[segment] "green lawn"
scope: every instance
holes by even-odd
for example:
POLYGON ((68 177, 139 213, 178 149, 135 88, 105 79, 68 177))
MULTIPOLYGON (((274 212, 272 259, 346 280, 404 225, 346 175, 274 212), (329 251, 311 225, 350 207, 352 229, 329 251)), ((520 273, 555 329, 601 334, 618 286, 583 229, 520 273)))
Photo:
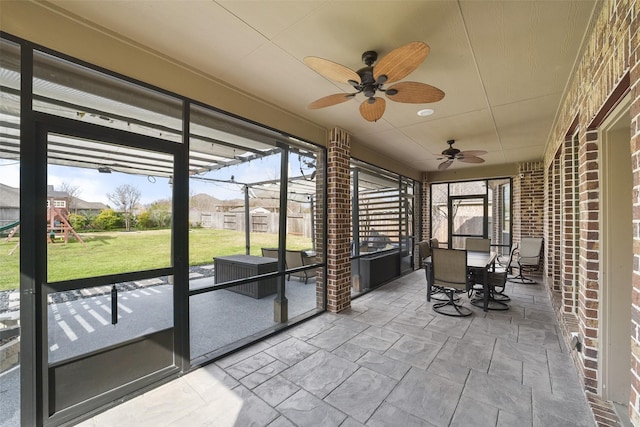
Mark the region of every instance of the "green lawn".
MULTIPOLYGON (((48 281, 54 282, 63 280, 166 267, 170 266, 170 241, 171 237, 169 229, 137 232, 111 232, 82 234, 86 247, 71 238, 68 244, 58 243, 47 245, 48 269, 48 281)), ((244 233, 226 230, 202 229, 194 229, 189 232, 189 265, 211 264, 214 256, 219 256, 245 253, 245 242, 244 233)), ((15 237, 10 241, 0 240, 0 290, 15 289, 19 283, 19 248, 12 255, 8 255, 18 241, 15 237)), ((261 255, 261 247, 277 247, 277 234, 253 233, 251 237, 251 255, 261 255)), ((308 249, 312 247, 310 239, 291 235, 287 239, 289 249, 308 249)))

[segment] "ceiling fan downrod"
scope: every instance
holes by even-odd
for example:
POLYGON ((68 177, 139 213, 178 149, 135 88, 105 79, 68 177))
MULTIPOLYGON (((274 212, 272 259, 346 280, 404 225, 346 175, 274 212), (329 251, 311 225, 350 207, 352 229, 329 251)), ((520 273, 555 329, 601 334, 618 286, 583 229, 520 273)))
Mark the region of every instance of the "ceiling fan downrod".
POLYGON ((460 149, 453 148, 453 145, 456 141, 452 139, 447 141, 447 144, 449 144, 449 148, 443 151, 442 154, 451 158, 455 157, 456 155, 460 153, 460 149))
POLYGON ((376 51, 365 51, 362 55, 362 61, 369 67, 371 67, 373 63, 375 63, 377 60, 378 55, 376 51))

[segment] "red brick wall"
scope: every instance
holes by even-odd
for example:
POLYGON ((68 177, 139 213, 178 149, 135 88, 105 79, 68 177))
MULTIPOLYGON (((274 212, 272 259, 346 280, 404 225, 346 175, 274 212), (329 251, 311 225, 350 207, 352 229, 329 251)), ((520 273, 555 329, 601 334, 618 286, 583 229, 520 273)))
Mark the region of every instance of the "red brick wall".
POLYGON ((578 258, 580 246, 579 234, 575 229, 576 224, 579 220, 579 212, 577 208, 579 200, 579 182, 578 178, 579 170, 578 166, 579 160, 577 156, 579 147, 578 139, 570 137, 564 141, 561 160, 562 166, 562 194, 557 198, 562 205, 561 225, 562 229, 561 242, 562 272, 561 285, 563 305, 562 311, 566 313, 575 313, 577 308, 577 298, 578 258))
POLYGON ((430 235, 430 207, 431 203, 430 196, 430 188, 426 173, 423 174, 422 183, 421 206, 422 224, 422 228, 420 236, 420 240, 429 240, 431 236, 430 235))
POLYGON ((586 143, 582 143, 579 150, 580 200, 580 259, 578 307, 578 321, 581 335, 584 343, 582 365, 585 386, 586 390, 595 394, 599 394, 599 338, 598 334, 599 324, 598 312, 600 297, 600 256, 599 252, 600 230, 600 210, 599 177, 597 131, 592 131, 586 134, 586 143))
POLYGON ((503 201, 499 189, 495 187, 489 187, 490 199, 492 202, 490 206, 490 210, 489 215, 493 218, 492 225, 492 229, 488 231, 490 237, 496 236, 495 242, 492 238, 491 244, 499 244, 502 242, 500 241, 502 234, 502 223, 500 219, 503 218, 503 201))
POLYGON ((543 233, 544 205, 544 171, 542 162, 531 162, 519 164, 519 175, 516 180, 518 184, 517 186, 520 192, 519 203, 519 209, 516 211, 518 216, 518 231, 513 231, 518 241, 523 237, 541 237, 543 233))
MULTIPOLYGON (((514 180, 513 215, 514 219, 513 232, 513 243, 519 243, 522 237, 544 237, 545 176, 542 162, 528 162, 519 165, 519 173, 514 180)), ((531 274, 541 277, 544 270, 544 261, 541 261, 540 270, 531 274)))
MULTIPOLYGON (((326 249, 324 246, 324 234, 325 226, 323 218, 325 203, 324 193, 325 189, 325 166, 327 161, 325 152, 321 150, 317 152, 316 163, 316 193, 317 197, 314 200, 314 216, 315 238, 314 240, 316 255, 317 253, 316 262, 321 262, 326 249)), ((324 309, 324 269, 318 268, 316 276, 316 307, 319 309, 324 309)))
POLYGON ((560 151, 558 151, 551 165, 548 167, 545 179, 547 188, 545 219, 546 217, 545 238, 545 260, 546 258, 545 268, 548 286, 555 291, 561 291, 561 253, 560 249, 561 235, 560 229, 561 217, 560 177, 560 151))
POLYGON ((327 197, 327 309, 332 312, 338 312, 350 307, 351 272, 350 257, 351 213, 350 184, 350 139, 349 134, 342 130, 336 128, 331 130, 328 144, 327 197))
MULTIPOLYGON (((633 279, 631 338, 632 343, 631 366, 631 378, 632 388, 629 399, 629 414, 633 424, 640 426, 640 145, 638 117, 640 110, 640 93, 637 88, 640 75, 640 33, 640 0, 609 0, 601 3, 601 8, 596 13, 596 20, 587 37, 583 55, 578 61, 573 80, 569 82, 545 155, 546 171, 552 171, 556 153, 562 146, 575 118, 579 117, 577 126, 579 138, 578 190, 580 211, 579 222, 580 231, 577 243, 579 247, 577 321, 580 335, 584 342, 583 353, 572 352, 578 370, 588 392, 598 395, 602 389, 600 374, 602 360, 599 350, 601 343, 600 303, 602 296, 600 272, 601 268, 600 245, 601 234, 600 223, 600 160, 598 128, 624 93, 617 93, 622 83, 627 77, 631 104, 630 124, 631 134, 630 149, 633 161, 634 190, 633 197, 634 247, 633 279)), ((566 295, 567 288, 558 313, 562 320, 576 300, 566 295)), ((602 399, 589 399, 599 424, 608 425, 604 418, 597 415, 602 399)), ((557 218, 548 227, 549 234, 558 223, 557 218)), ((564 245, 562 260, 571 248, 564 245)), ((563 274, 564 285, 571 274, 563 274)), ((554 178, 548 175, 547 182, 554 178)), ((551 218, 555 213, 548 211, 551 218)))

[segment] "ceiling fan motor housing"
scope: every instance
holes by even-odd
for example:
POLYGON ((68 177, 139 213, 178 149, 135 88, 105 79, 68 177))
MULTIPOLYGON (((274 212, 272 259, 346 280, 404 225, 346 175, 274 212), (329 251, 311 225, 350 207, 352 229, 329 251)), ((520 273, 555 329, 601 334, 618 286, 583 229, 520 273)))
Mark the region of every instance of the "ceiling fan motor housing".
POLYGON ((453 143, 455 143, 455 140, 449 140, 448 139, 447 144, 449 144, 449 148, 443 151, 442 154, 450 158, 452 158, 456 156, 456 155, 460 153, 460 150, 452 147, 453 143))
POLYGON ((366 97, 374 97, 375 93, 379 88, 374 79, 373 74, 373 67, 369 66, 361 68, 356 72, 360 76, 361 84, 355 89, 360 89, 366 97))

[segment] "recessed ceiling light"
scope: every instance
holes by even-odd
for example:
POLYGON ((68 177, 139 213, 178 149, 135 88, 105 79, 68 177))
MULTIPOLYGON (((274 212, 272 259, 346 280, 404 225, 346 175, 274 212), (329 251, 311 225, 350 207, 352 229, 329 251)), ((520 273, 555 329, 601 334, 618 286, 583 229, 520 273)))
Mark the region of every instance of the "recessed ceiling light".
POLYGON ((417 115, 422 116, 428 116, 433 114, 434 112, 434 110, 432 109, 423 109, 419 111, 418 110, 417 115))

